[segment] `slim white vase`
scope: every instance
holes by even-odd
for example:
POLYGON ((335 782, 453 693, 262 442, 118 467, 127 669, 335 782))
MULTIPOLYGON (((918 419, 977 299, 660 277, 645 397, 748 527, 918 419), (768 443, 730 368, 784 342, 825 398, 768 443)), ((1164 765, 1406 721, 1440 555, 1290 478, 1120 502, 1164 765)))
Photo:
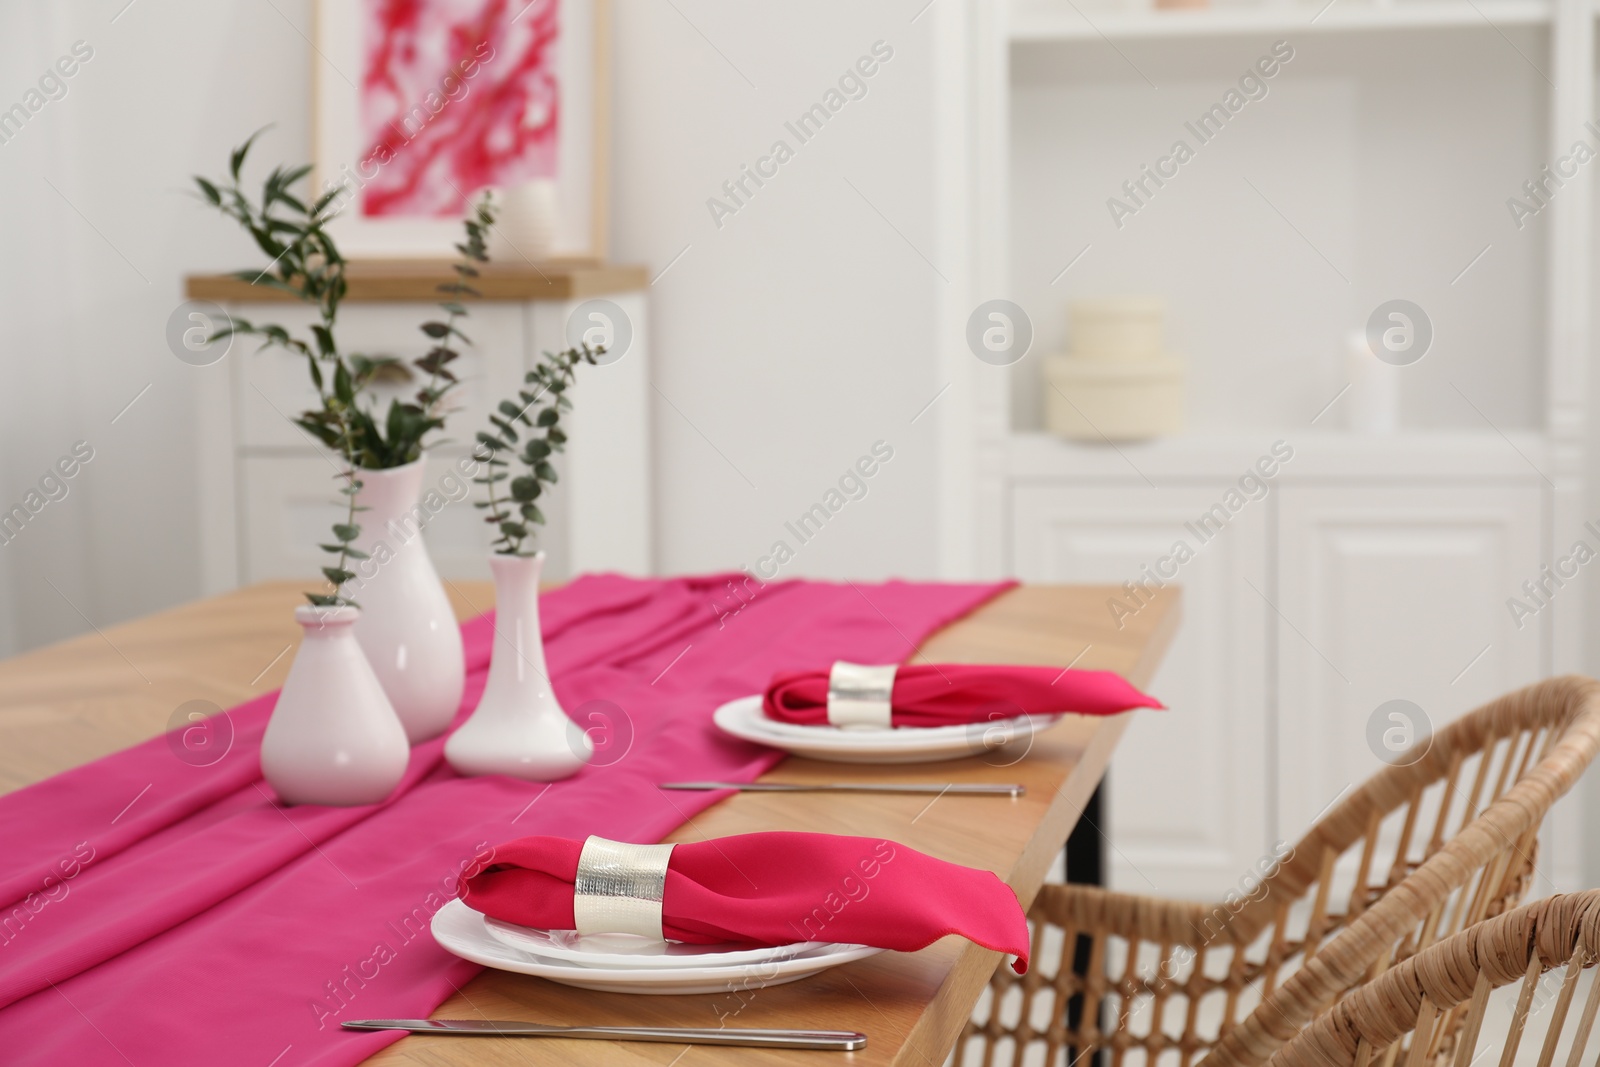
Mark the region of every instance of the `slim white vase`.
POLYGON ((285 803, 351 806, 376 803, 388 797, 406 772, 410 752, 406 734, 355 637, 352 629, 361 611, 352 607, 324 608, 305 605, 296 608, 296 618, 305 633, 263 736, 259 757, 263 776, 285 803))
POLYGON ((424 459, 399 468, 359 471, 358 513, 355 520, 362 532, 355 545, 370 556, 349 567, 359 575, 347 592, 362 608, 354 633, 413 745, 445 731, 458 710, 465 680, 464 653, 459 627, 421 534, 419 501, 425 470, 424 459))
POLYGON ((473 714, 445 743, 445 758, 458 773, 469 776, 499 774, 535 781, 552 781, 575 775, 593 756, 593 744, 585 732, 566 715, 552 690, 544 657, 538 603, 539 582, 546 555, 542 551, 531 557, 493 555, 490 562, 495 582, 495 637, 489 674, 483 696, 473 714))
POLYGON ((526 183, 499 191, 500 215, 490 234, 489 249, 493 261, 515 265, 537 264, 550 258, 554 246, 558 208, 556 183, 550 179, 537 179, 526 183))

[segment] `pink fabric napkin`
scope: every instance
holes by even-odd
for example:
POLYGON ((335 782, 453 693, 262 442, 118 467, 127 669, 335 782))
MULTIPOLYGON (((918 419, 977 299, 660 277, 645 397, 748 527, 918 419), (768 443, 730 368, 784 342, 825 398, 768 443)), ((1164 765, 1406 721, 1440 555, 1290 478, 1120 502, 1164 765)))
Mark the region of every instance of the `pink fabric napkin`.
MULTIPOLYGON (((1013 891, 993 873, 948 863, 889 840, 797 832, 765 832, 676 844, 671 853, 662 900, 662 932, 667 939, 700 944, 735 942, 776 946, 815 940, 914 952, 951 933, 1017 957, 1015 969, 1024 974, 1028 964, 1029 934, 1025 915, 1013 891)), ((460 896, 471 908, 503 921, 544 929, 574 929, 574 882, 584 841, 555 837, 526 837, 494 847, 491 865, 465 879, 460 896)))
MULTIPOLYGON (((1160 702, 1145 694, 1112 671, 1064 670, 1053 667, 935 664, 902 665, 895 674, 891 700, 891 719, 894 726, 933 727, 1012 718, 1023 715, 1069 712, 1093 715, 1110 715, 1136 708, 1162 708, 1160 702)), ((771 719, 797 724, 826 725, 830 670, 781 672, 772 679, 764 695, 763 711, 771 719)))
MULTIPOLYGON (((228 711, 233 736, 224 756, 204 766, 166 735, 0 798, 0 1057, 7 1065, 105 1063, 191 1067, 244 1062, 279 1067, 350 1067, 400 1036, 342 1032, 341 1019, 425 1016, 480 968, 441 950, 427 932, 430 915, 457 892, 459 877, 491 843, 531 833, 651 842, 718 798, 662 792, 655 783, 687 776, 749 781, 774 764, 777 753, 720 735, 709 722, 717 704, 758 690, 783 661, 900 660, 926 635, 984 602, 1005 586, 786 582, 757 587, 744 574, 648 581, 606 575, 585 577, 541 599, 548 658, 557 694, 571 715, 600 740, 595 761, 579 775, 551 786, 502 778, 459 779, 441 762, 442 738, 418 745, 402 787, 383 805, 364 808, 281 807, 259 777, 257 749, 275 693, 228 711)), ((492 616, 462 627, 469 670, 462 713, 475 705, 483 686, 492 640, 492 616)))

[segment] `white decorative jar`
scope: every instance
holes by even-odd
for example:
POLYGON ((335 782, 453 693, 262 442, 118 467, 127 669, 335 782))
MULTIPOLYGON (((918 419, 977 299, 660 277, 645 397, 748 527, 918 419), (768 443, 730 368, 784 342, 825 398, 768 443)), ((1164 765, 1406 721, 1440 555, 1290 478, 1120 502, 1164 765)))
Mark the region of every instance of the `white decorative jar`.
POLYGON ((1100 360, 1134 361, 1158 358, 1164 353, 1164 303, 1157 297, 1115 297, 1069 301, 1068 305, 1070 339, 1074 355, 1100 360))
POLYGON ((465 681, 464 651, 458 622, 426 548, 421 529, 423 512, 419 504, 426 463, 423 459, 395 469, 358 471, 357 522, 362 532, 354 544, 370 558, 353 562, 349 568, 359 576, 348 585, 348 594, 363 609, 353 630, 412 744, 437 736, 449 726, 459 708, 465 681))
POLYGON ((1184 376, 1182 360, 1165 351, 1162 301, 1154 298, 1129 297, 1074 301, 1069 305, 1071 354, 1050 356, 1044 360, 1046 421, 1051 432, 1070 439, 1089 441, 1135 441, 1177 433, 1183 428, 1184 376))
POLYGON ((552 688, 544 655, 538 603, 539 583, 546 554, 540 552, 532 556, 492 555, 490 562, 495 584, 494 642, 489 673, 483 696, 470 718, 445 743, 445 758, 457 772, 465 776, 504 775, 534 781, 555 781, 575 774, 593 757, 593 741, 566 715, 552 688))
POLYGON ((351 607, 320 607, 305 605, 296 608, 296 621, 303 627, 303 638, 271 716, 261 744, 260 761, 264 777, 284 803, 353 806, 377 803, 390 795, 406 771, 410 753, 407 736, 352 631, 361 610, 351 607))

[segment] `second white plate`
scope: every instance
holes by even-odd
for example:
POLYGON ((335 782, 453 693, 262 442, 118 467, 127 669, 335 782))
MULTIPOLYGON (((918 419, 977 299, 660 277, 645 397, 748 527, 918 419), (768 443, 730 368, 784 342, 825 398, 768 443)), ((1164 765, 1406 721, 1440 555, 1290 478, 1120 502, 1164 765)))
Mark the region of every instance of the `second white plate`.
POLYGON ((831 726, 807 726, 775 722, 763 714, 760 694, 728 702, 714 712, 713 721, 724 733, 817 760, 857 763, 918 763, 957 759, 1015 745, 1026 746, 1036 734, 1060 721, 1062 715, 1035 715, 970 724, 928 728, 906 727, 883 729, 841 729, 831 726))

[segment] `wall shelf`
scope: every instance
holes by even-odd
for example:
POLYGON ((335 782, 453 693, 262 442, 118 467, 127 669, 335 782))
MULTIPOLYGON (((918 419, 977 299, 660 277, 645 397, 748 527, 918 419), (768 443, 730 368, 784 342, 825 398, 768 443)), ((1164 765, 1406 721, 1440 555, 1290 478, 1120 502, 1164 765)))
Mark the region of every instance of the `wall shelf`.
POLYGON ((1333 4, 1265 3, 1258 6, 1234 6, 1195 10, 1123 10, 1088 7, 1057 0, 1016 5, 1010 18, 1009 37, 1012 42, 1061 42, 1285 34, 1371 32, 1440 28, 1495 30, 1518 26, 1549 26, 1554 14, 1548 0, 1417 0, 1382 5, 1365 0, 1334 0, 1333 4))
POLYGON ((1391 435, 1367 435, 1300 426, 1213 434, 1193 433, 1145 442, 1111 444, 1068 441, 1046 433, 1011 433, 1006 440, 1006 467, 1013 480, 1139 481, 1141 475, 1160 485, 1169 482, 1228 482, 1237 478, 1276 440, 1283 440, 1294 448, 1293 460, 1281 465, 1283 479, 1360 480, 1364 482, 1485 482, 1541 484, 1549 462, 1547 438, 1537 431, 1406 431, 1391 435))
MULTIPOLYGON (((589 260, 556 260, 529 267, 490 263, 480 267, 480 276, 474 284, 485 300, 522 302, 582 299, 613 293, 642 290, 648 283, 648 272, 644 266, 607 264, 589 260)), ((347 266, 348 302, 437 302, 441 297, 437 286, 457 281, 451 260, 350 260, 347 266)), ((205 274, 186 277, 186 294, 189 298, 219 301, 293 303, 296 298, 279 290, 252 285, 229 274, 205 274)))

